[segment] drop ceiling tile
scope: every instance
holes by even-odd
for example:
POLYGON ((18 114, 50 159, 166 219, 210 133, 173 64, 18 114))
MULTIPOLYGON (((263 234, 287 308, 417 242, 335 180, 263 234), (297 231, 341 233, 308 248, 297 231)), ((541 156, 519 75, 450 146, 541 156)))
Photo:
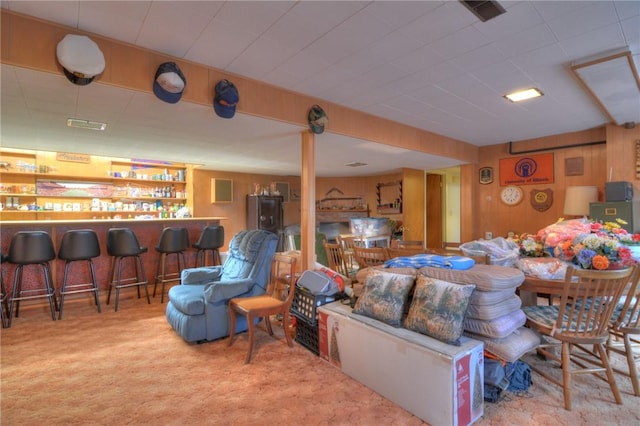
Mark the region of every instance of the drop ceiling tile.
POLYGON ((555 37, 546 24, 540 24, 526 29, 521 32, 516 33, 497 41, 493 45, 509 57, 518 56, 530 51, 554 44, 556 41, 555 37))
POLYGON ((402 27, 435 9, 444 3, 440 1, 373 1, 367 7, 367 12, 375 16, 395 29, 402 28, 402 27))
POLYGON ((80 1, 37 1, 39 2, 17 0, 19 1, 12 1, 2 0, 2 7, 12 11, 43 19, 60 23, 73 28, 77 28, 78 24, 79 6, 80 1))
POLYGON ((481 34, 474 27, 470 26, 443 37, 430 44, 440 55, 446 59, 457 57, 489 43, 488 39, 481 34))
POLYGON ((617 22, 617 16, 612 2, 593 2, 592 4, 568 14, 563 15, 560 17, 547 21, 547 23, 559 41, 563 41, 611 24, 617 22))
POLYGON ((216 15, 216 19, 224 22, 240 31, 251 33, 257 35, 261 34, 273 25, 280 17, 286 13, 289 2, 251 1, 226 1, 216 15))
POLYGON ((471 51, 452 59, 451 62, 460 68, 469 71, 479 68, 481 68, 491 64, 500 63, 507 59, 507 55, 493 44, 482 46, 471 51))
POLYGON ((113 2, 109 1, 101 1, 91 2, 79 1, 79 23, 78 28, 87 31, 129 43, 135 43, 144 23, 145 17, 151 5, 151 1, 136 1, 132 2, 122 1, 113 2))
MULTIPOLYGON (((622 27, 626 45, 627 45, 632 52, 636 53, 640 53, 640 15, 636 15, 636 16, 628 18, 621 22, 622 27)), ((636 3, 640 5, 640 1, 636 3)))
POLYGON ((562 49, 566 51, 569 57, 573 58, 572 61, 598 54, 612 50, 612 46, 619 48, 625 47, 625 40, 618 23, 602 27, 581 35, 560 41, 558 44, 562 49))
POLYGON ((477 18, 462 5, 458 2, 445 2, 436 8, 405 26, 401 31, 409 36, 426 44, 431 43, 441 38, 454 33, 476 22, 477 18))
POLYGON ((214 19, 202 33, 198 39, 194 42, 185 59, 211 66, 220 69, 227 69, 230 63, 246 49, 258 37, 253 33, 240 30, 235 27, 230 23, 216 19, 214 19), (224 43, 212 43, 211 40, 224 40, 224 43))
POLYGON ((260 79, 266 74, 275 69, 282 63, 294 56, 296 52, 292 49, 282 46, 279 42, 262 37, 260 37, 249 46, 237 57, 229 64, 229 69, 243 70, 243 75, 251 78, 260 79))
POLYGON ((495 18, 485 22, 476 22, 472 26, 488 40, 491 41, 501 40, 543 23, 541 16, 536 11, 530 2, 519 2, 508 9, 506 13, 500 15, 495 18))
MULTIPOLYGON (((270 73, 275 76, 279 72, 283 72, 295 77, 295 81, 300 81, 304 79, 308 76, 311 76, 320 72, 324 73, 324 70, 328 69, 331 65, 320 57, 309 53, 308 51, 301 51, 285 61, 275 70, 270 73)), ((295 83, 290 81, 284 86, 288 86, 295 83)), ((325 75, 324 79, 327 79, 325 75)))
POLYGON ((427 69, 440 63, 445 59, 432 45, 424 45, 416 50, 399 57, 394 60, 395 65, 402 68, 411 73, 427 69))
POLYGON ((175 57, 184 58, 195 40, 211 21, 222 4, 217 2, 190 2, 188 9, 180 2, 153 2, 147 13, 137 38, 137 44, 152 50, 166 52, 175 57), (165 23, 171 22, 171 29, 166 28, 165 23))

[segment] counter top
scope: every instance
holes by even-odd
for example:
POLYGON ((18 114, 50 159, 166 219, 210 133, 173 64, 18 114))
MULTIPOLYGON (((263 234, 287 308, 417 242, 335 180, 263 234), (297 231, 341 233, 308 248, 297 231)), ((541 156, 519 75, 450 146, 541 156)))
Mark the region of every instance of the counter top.
POLYGON ((178 222, 201 221, 219 221, 229 219, 226 217, 201 217, 179 218, 162 218, 152 217, 154 218, 142 219, 113 219, 97 219, 53 220, 33 220, 11 221, 0 221, 0 223, 3 227, 8 226, 17 226, 21 227, 25 226, 42 225, 62 225, 85 224, 100 224, 123 223, 142 223, 165 222, 178 222))

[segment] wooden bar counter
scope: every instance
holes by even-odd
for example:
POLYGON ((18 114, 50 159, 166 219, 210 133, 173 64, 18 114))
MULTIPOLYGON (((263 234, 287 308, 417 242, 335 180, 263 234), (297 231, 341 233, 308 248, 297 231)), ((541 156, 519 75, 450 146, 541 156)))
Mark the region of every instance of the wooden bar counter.
MULTIPOLYGON (((0 232, 2 253, 8 254, 11 238, 18 231, 45 231, 51 236, 57 254, 62 236, 67 230, 84 229, 92 229, 97 233, 100 244, 101 256, 94 259, 99 288, 103 290, 108 290, 109 271, 111 259, 107 252, 106 239, 108 228, 130 228, 137 235, 140 245, 148 248, 148 252, 142 255, 146 275, 152 292, 152 288, 159 255, 155 249, 162 231, 166 227, 186 227, 189 234, 190 249, 187 253, 187 262, 189 267, 193 267, 195 260, 195 250, 190 246, 198 240, 201 231, 205 226, 220 224, 224 217, 199 217, 191 218, 115 219, 71 220, 23 221, 0 221, 0 232)), ((24 282, 23 289, 31 288, 43 285, 41 271, 33 267, 27 267, 24 272, 24 282)), ((8 293, 11 294, 15 270, 15 266, 6 261, 2 266, 2 271, 8 293)), ((59 289, 64 269, 64 262, 57 259, 51 262, 54 286, 59 289)), ((77 265, 75 270, 84 275, 84 267, 88 278, 88 267, 77 265)), ((125 262, 126 268, 130 267, 129 262, 125 262)), ((225 236, 227 242, 231 236, 225 236)))

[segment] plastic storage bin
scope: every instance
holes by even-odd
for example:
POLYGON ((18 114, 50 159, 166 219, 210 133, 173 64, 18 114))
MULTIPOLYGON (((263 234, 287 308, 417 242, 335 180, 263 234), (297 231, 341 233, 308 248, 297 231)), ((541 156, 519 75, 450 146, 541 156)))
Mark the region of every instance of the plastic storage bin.
POLYGON ((369 237, 374 236, 389 235, 390 231, 389 226, 389 218, 350 218, 350 229, 351 233, 357 236, 362 236, 369 237))
POLYGON ((319 340, 318 327, 316 324, 315 326, 297 317, 296 322, 296 330, 295 341, 303 346, 316 355, 319 355, 319 340))
POLYGON ((314 326, 317 324, 318 318, 317 308, 322 305, 332 302, 336 300, 336 295, 331 296, 323 295, 315 295, 305 288, 296 286, 294 297, 290 311, 293 314, 299 319, 305 321, 314 326))

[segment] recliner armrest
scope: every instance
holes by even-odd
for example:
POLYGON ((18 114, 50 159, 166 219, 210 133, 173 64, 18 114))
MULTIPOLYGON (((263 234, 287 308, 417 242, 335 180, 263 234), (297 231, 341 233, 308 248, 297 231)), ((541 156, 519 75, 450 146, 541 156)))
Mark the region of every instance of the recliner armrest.
POLYGON ((209 303, 220 301, 225 301, 242 295, 250 291, 256 283, 250 279, 244 279, 246 280, 222 281, 212 283, 205 286, 204 293, 205 301, 209 303))
POLYGON ((214 266, 210 267, 187 268, 182 270, 181 275, 181 284, 201 284, 199 285, 210 283, 216 281, 221 277, 222 273, 222 266, 214 266))

